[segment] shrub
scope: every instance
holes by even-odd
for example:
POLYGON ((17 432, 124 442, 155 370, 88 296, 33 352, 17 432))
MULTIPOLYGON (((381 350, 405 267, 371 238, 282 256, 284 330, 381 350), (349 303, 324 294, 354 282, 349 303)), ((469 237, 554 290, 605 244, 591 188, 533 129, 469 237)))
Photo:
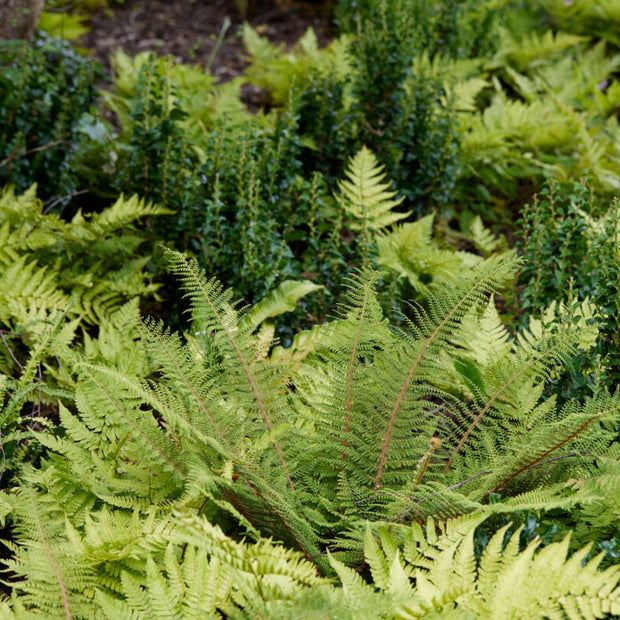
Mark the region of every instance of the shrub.
POLYGON ((556 300, 571 296, 576 300, 589 301, 597 310, 591 321, 599 327, 601 334, 594 355, 583 352, 568 368, 568 372, 556 387, 566 399, 577 394, 583 395, 604 389, 613 390, 620 382, 620 238, 617 200, 607 210, 597 206, 592 190, 581 182, 570 185, 548 185, 534 202, 523 210, 523 250, 526 261, 519 280, 523 287, 521 294, 521 308, 527 315, 534 313, 556 300))
POLYGON ((10 48, 4 43, 0 49, 0 169, 0 184, 13 184, 18 192, 26 191, 35 181, 39 185, 41 198, 45 200, 55 199, 55 204, 64 204, 80 186, 74 167, 74 155, 81 137, 78 128, 80 120, 95 102, 97 80, 103 75, 98 64, 77 54, 68 43, 39 34, 29 47, 10 48))

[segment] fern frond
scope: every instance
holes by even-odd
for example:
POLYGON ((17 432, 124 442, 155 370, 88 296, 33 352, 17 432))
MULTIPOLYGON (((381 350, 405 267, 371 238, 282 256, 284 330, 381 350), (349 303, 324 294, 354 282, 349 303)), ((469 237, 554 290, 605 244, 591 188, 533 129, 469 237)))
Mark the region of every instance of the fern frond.
POLYGON ((386 176, 373 153, 364 146, 351 160, 345 172, 347 178, 338 182, 344 208, 353 218, 352 228, 359 230, 368 230, 379 231, 409 216, 411 212, 405 213, 397 213, 392 210, 401 203, 403 199, 394 200, 398 192, 389 190, 390 185, 384 182, 386 176))
POLYGON ((407 278, 415 290, 421 292, 425 297, 430 294, 433 287, 426 282, 451 282, 458 278, 462 271, 468 270, 482 260, 478 257, 472 254, 442 250, 432 244, 432 232, 434 216, 428 215, 415 222, 396 226, 391 232, 379 235, 377 239, 378 259, 378 264, 394 271, 400 275, 407 278))
MULTIPOLYGON (((523 552, 518 550, 519 530, 513 534, 504 548, 504 541, 509 525, 495 533, 487 545, 479 562, 475 563, 473 535, 482 520, 479 516, 470 519, 450 534, 450 521, 437 537, 434 523, 430 522, 423 537, 420 526, 412 525, 410 537, 406 538, 403 571, 409 566, 414 568, 414 583, 403 583, 398 591, 402 596, 410 587, 411 595, 401 603, 401 615, 408 617, 422 617, 433 608, 437 612, 457 610, 464 614, 473 612, 476 616, 501 618, 518 617, 538 618, 571 615, 580 618, 603 618, 606 613, 617 614, 620 607, 620 568, 612 567, 603 571, 596 570, 602 556, 595 557, 581 567, 589 551, 589 545, 567 558, 568 538, 559 543, 553 543, 536 553, 540 541, 534 540, 523 552)), ((384 592, 389 591, 385 584, 375 583, 384 592)), ((371 553, 375 555, 383 553, 375 548, 371 553)))
POLYGON ((88 615, 95 581, 95 574, 91 567, 85 564, 75 562, 74 548, 64 529, 62 518, 52 516, 54 508, 41 501, 33 490, 24 488, 19 491, 15 508, 16 526, 16 538, 23 541, 23 551, 17 558, 6 561, 7 568, 19 576, 30 577, 14 587, 19 591, 22 604, 27 607, 39 609, 47 617, 62 617, 68 619, 88 615))
POLYGON ((496 55, 496 61, 504 61, 513 65, 517 70, 521 71, 533 65, 539 65, 569 48, 574 47, 586 41, 587 37, 561 32, 553 32, 549 30, 540 34, 534 32, 530 33, 520 40, 515 39, 508 30, 502 29, 500 37, 502 44, 496 55))
POLYGON ((266 320, 295 309, 296 303, 299 299, 312 292, 319 290, 323 287, 310 281, 298 281, 286 280, 252 307, 243 318, 242 323, 249 323, 255 329, 266 320))
MULTIPOLYGON (((181 254, 167 250, 173 270, 180 278, 188 296, 192 300, 193 311, 199 323, 204 325, 207 332, 212 332, 215 345, 221 353, 224 365, 233 373, 238 375, 237 396, 241 398, 249 411, 257 411, 267 432, 272 433, 283 413, 284 403, 277 397, 277 393, 269 393, 266 383, 261 382, 259 377, 269 380, 260 364, 251 366, 250 362, 254 357, 251 335, 248 328, 240 325, 236 314, 231 308, 232 292, 223 292, 220 285, 214 280, 208 281, 200 271, 196 262, 185 259, 181 254)), ((294 489, 294 484, 282 450, 277 440, 273 439, 272 444, 287 478, 290 487, 294 489)))
POLYGON ((492 293, 513 267, 513 262, 499 262, 484 265, 473 272, 472 279, 449 291, 441 298, 430 299, 428 311, 418 313, 415 335, 420 339, 409 354, 410 359, 407 373, 394 401, 388 420, 374 482, 375 492, 380 486, 391 443, 400 411, 406 401, 407 392, 412 384, 417 373, 424 377, 427 371, 425 364, 427 359, 437 354, 445 343, 448 336, 458 325, 463 316, 473 307, 485 299, 486 295, 492 293))

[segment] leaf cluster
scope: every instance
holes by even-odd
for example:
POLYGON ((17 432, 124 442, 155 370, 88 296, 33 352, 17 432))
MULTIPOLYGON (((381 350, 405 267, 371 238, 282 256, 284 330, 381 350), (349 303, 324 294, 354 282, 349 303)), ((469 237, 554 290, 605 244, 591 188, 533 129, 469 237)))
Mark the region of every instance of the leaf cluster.
POLYGON ((135 222, 146 217, 160 216, 164 211, 135 197, 129 199, 119 198, 115 204, 99 213, 86 215, 79 212, 69 222, 45 211, 34 186, 23 195, 17 196, 12 188, 4 189, 0 196, 0 374, 5 381, 2 393, 7 395, 2 421, 4 457, 8 456, 9 435, 20 422, 20 415, 32 404, 32 417, 41 416, 48 403, 53 402, 59 397, 72 399, 71 393, 58 393, 57 388, 73 388, 73 382, 58 358, 60 348, 71 345, 92 360, 105 360, 112 366, 145 370, 148 361, 135 353, 140 301, 155 297, 158 286, 146 269, 150 257, 142 252, 145 236, 134 228, 135 222))
POLYGON ((570 541, 552 544, 534 556, 536 541, 519 553, 518 534, 503 547, 505 528, 492 536, 477 565, 473 532, 486 515, 559 507, 579 515, 582 505, 597 504, 585 517, 603 533, 618 524, 613 496, 602 492, 618 475, 612 429, 620 409, 618 399, 603 395, 582 404, 540 399, 545 380, 567 357, 581 334, 570 322, 541 325, 511 341, 492 316, 490 296, 515 266, 505 259, 478 265, 467 280, 435 292, 406 330, 390 330, 373 290, 377 276, 366 270, 352 282, 338 319, 327 326, 327 335, 300 364, 269 358, 264 332, 255 330, 262 317, 278 311, 277 305, 239 314, 231 292, 201 273, 196 262, 171 251, 167 253, 189 299, 198 337, 186 341, 152 320, 143 329, 144 344, 158 372, 152 379, 59 351, 76 376, 75 411, 61 406, 59 431, 34 433, 49 452, 38 466, 23 466, 20 487, 2 495, 2 512, 13 522, 15 542, 8 568, 23 579, 15 582, 11 613, 96 617, 100 614, 167 617, 209 613, 212 617, 284 614, 285 618, 320 605, 352 613, 359 607, 374 617, 422 617, 434 611, 480 613, 492 607, 510 616, 517 600, 536 618, 558 607, 591 618, 617 609, 617 568, 597 571, 602 555, 582 566, 588 547, 565 560, 570 541), (477 511, 478 515, 450 523, 439 535, 432 519, 424 532, 417 524, 432 515, 439 520, 477 511), (372 586, 351 569, 365 562, 370 566, 372 586), (337 590, 318 576, 317 568, 343 582, 337 590), (442 384, 453 381, 455 372, 461 376, 461 390, 449 392, 442 384), (516 581, 522 584, 522 597, 508 596, 516 581), (256 543, 234 542, 240 532, 256 543), (287 550, 268 539, 283 541, 287 550))
POLYGON ((100 66, 91 60, 83 58, 73 50, 69 44, 59 39, 49 38, 41 32, 30 45, 12 49, 7 41, 0 48, 0 185, 11 183, 20 192, 26 191, 35 181, 40 185, 43 199, 49 200, 52 206, 66 204, 73 193, 82 188, 75 170, 75 153, 81 138, 78 127, 80 119, 95 103, 97 81, 102 73, 100 66))
POLYGON ((606 388, 613 389, 620 379, 620 344, 618 340, 620 309, 618 305, 620 276, 620 255, 617 200, 605 209, 598 206, 590 188, 585 184, 576 183, 571 186, 550 185, 523 211, 523 251, 526 262, 519 280, 523 285, 521 306, 524 312, 531 313, 559 298, 566 291, 570 290, 575 300, 591 302, 598 310, 590 321, 599 327, 601 334, 594 351, 582 354, 568 370, 568 374, 557 388, 563 395, 586 394, 606 388))

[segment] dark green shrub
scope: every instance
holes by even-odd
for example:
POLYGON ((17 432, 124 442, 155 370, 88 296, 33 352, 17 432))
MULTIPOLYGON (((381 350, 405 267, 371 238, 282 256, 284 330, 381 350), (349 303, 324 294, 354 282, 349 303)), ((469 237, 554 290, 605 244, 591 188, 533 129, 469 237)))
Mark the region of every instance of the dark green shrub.
POLYGON ((118 160, 116 164, 117 175, 115 180, 118 190, 127 193, 137 193, 146 199, 156 202, 165 207, 178 211, 185 198, 186 184, 192 182, 188 177, 197 165, 196 155, 189 146, 180 123, 187 115, 176 102, 170 103, 170 85, 153 63, 147 63, 140 70, 135 101, 130 113, 130 131, 127 142, 117 141, 118 160))
POLYGON ((97 80, 101 77, 101 69, 98 64, 77 54, 68 43, 39 34, 28 47, 10 47, 4 42, 0 48, 0 184, 13 184, 18 191, 24 191, 35 182, 39 185, 41 199, 68 197, 80 187, 73 165, 73 156, 80 138, 78 123, 95 101, 97 80))
MULTIPOLYGON (((273 127, 265 127, 259 122, 251 122, 241 129, 220 124, 213 132, 204 152, 204 162, 196 171, 195 176, 200 182, 190 193, 179 218, 169 224, 168 233, 178 246, 191 251, 210 273, 218 273, 226 282, 235 283, 244 299, 249 302, 256 301, 285 279, 309 277, 328 287, 326 293, 331 299, 332 289, 346 270, 348 260, 355 262, 354 241, 343 243, 340 237, 340 213, 332 199, 322 175, 303 171, 303 150, 295 118, 286 112, 276 119, 273 127)), ((309 314, 315 314, 316 309, 308 309, 309 314)))
POLYGON ((484 0, 467 0, 428 2, 421 0, 341 0, 335 10, 335 19, 337 27, 342 31, 356 33, 360 24, 363 31, 366 24, 383 22, 387 25, 393 16, 406 16, 409 26, 409 32, 413 45, 400 51, 401 56, 413 54, 414 50, 427 52, 432 56, 439 53, 450 57, 459 58, 483 55, 493 51, 496 40, 494 22, 502 17, 500 11, 502 7, 484 0))
POLYGON ((598 313, 594 320, 599 327, 601 335, 594 354, 581 354, 569 365, 567 374, 558 380, 557 390, 566 397, 597 392, 603 388, 614 390, 620 381, 620 231, 618 227, 619 208, 617 200, 607 211, 597 207, 593 193, 583 182, 567 186, 548 185, 523 213, 523 250, 526 261, 519 280, 523 286, 521 307, 525 315, 536 314, 553 302, 571 295, 578 300, 588 300, 594 304, 598 313))
MULTIPOLYGON (((170 83, 151 63, 141 67, 126 143, 119 136, 115 148, 118 153, 116 182, 118 191, 138 194, 171 210, 172 214, 153 223, 154 231, 158 237, 194 255, 209 273, 217 274, 225 283, 234 284, 246 302, 255 302, 283 281, 306 276, 328 286, 325 294, 332 298, 331 284, 340 282, 349 260, 355 262, 354 249, 340 240, 339 214, 322 176, 307 169, 304 163, 305 153, 296 117, 290 112, 264 117, 249 118, 241 124, 219 121, 199 146, 186 136, 182 125, 186 115, 179 103, 170 102, 170 83)), ((319 306, 304 310, 314 316, 319 306)))
POLYGON ((303 84, 295 101, 301 131, 316 150, 309 155, 316 167, 329 176, 342 169, 347 157, 365 145, 373 150, 392 178, 418 215, 428 211, 431 206, 444 205, 450 200, 458 173, 458 137, 454 116, 444 102, 446 94, 442 81, 435 76, 413 73, 412 66, 415 55, 421 50, 419 27, 405 2, 390 1, 378 4, 360 22, 360 32, 351 46, 349 61, 353 69, 346 75, 317 73, 303 84))
POLYGON ((357 72, 352 85, 353 104, 351 112, 357 132, 356 141, 373 149, 403 193, 410 200, 418 214, 428 210, 430 205, 447 203, 456 175, 457 134, 455 124, 450 112, 440 103, 445 94, 441 81, 424 75, 414 75, 410 67, 418 44, 415 24, 411 14, 406 13, 401 3, 393 2, 385 5, 379 19, 361 23, 362 32, 353 48, 357 64, 357 72))

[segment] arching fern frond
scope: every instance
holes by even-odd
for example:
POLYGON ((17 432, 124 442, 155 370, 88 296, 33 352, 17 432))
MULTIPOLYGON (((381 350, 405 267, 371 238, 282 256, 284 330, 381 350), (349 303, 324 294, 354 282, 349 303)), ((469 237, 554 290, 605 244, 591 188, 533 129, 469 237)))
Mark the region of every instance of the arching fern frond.
MULTIPOLYGON (((250 364, 255 357, 254 340, 252 336, 252 327, 250 323, 240 324, 232 299, 232 291, 223 291, 221 285, 215 279, 207 280, 201 272, 195 260, 187 260, 183 255, 169 250, 167 254, 172 264, 172 269, 179 277, 192 303, 192 310, 196 320, 210 334, 219 353, 222 367, 228 371, 229 377, 236 385, 235 396, 250 414, 251 418, 257 419, 267 433, 272 434, 283 419, 285 408, 285 399, 277 382, 278 374, 273 368, 262 364, 250 364)), ((274 434, 271 443, 288 481, 289 487, 294 488, 294 483, 282 449, 274 434)))

